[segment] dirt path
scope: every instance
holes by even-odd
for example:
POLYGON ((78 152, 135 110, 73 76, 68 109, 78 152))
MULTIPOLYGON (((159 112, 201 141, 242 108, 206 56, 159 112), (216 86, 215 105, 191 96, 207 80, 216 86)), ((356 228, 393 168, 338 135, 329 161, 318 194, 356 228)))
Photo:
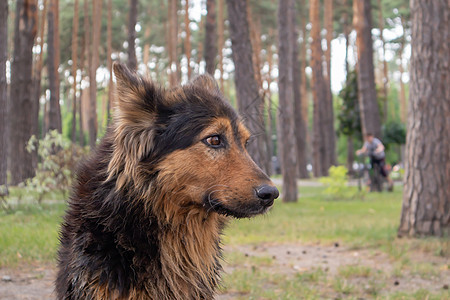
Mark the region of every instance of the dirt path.
MULTIPOLYGON (((347 266, 365 266, 373 270, 378 270, 386 274, 392 274, 394 267, 392 260, 384 253, 378 251, 362 250, 353 250, 347 249, 337 244, 330 246, 289 244, 285 245, 273 244, 268 244, 260 246, 229 246, 225 248, 225 252, 233 252, 248 258, 255 258, 262 257, 271 258, 272 263, 260 267, 271 273, 283 274, 289 276, 321 268, 330 276, 340 276, 338 271, 347 266)), ((53 288, 53 283, 56 273, 54 266, 40 266, 36 267, 29 266, 22 268, 10 269, 4 268, 0 270, 0 300, 27 299, 31 300, 54 299, 53 288)), ((431 291, 437 291, 450 283, 450 272, 448 268, 449 259, 433 256, 416 255, 409 258, 415 262, 422 262, 433 263, 440 275, 436 277, 423 278, 412 272, 403 273, 399 278, 392 275, 387 276, 386 292, 406 291, 415 290, 421 288, 431 291)), ((224 263, 225 272, 230 274, 237 269, 249 267, 244 264, 234 264, 224 263)), ((235 298, 232 293, 218 295, 217 299, 223 300, 235 298)))

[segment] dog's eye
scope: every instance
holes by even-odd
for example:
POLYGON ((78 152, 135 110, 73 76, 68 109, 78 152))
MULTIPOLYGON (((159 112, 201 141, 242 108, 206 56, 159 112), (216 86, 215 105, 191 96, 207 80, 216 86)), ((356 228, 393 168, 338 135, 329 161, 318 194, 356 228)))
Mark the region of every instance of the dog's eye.
POLYGON ((250 140, 251 139, 247 139, 245 142, 244 147, 247 148, 249 144, 250 140))
POLYGON ((223 146, 223 143, 221 137, 218 135, 214 135, 209 137, 208 137, 204 140, 207 145, 213 147, 213 148, 217 148, 223 146))

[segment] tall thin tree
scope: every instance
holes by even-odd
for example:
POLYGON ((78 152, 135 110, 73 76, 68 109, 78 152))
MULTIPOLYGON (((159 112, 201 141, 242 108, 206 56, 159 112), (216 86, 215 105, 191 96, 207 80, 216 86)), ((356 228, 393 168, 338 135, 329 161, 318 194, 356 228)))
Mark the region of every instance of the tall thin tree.
POLYGON ((357 33, 356 44, 358 58, 358 62, 357 66, 359 103, 363 134, 371 133, 378 137, 381 135, 381 123, 375 88, 373 56, 373 44, 371 32, 372 27, 371 0, 362 0, 360 1, 353 1, 353 23, 357 33))
POLYGON ((88 118, 89 130, 89 144, 91 148, 95 147, 96 143, 97 135, 97 89, 96 72, 99 65, 99 47, 101 31, 102 9, 103 0, 94 0, 92 8, 92 24, 91 47, 89 63, 89 80, 90 84, 89 89, 89 114, 88 118))
POLYGON ((26 151, 26 145, 33 132, 33 123, 31 117, 34 98, 32 94, 32 67, 33 55, 32 51, 37 30, 37 0, 18 0, 16 3, 16 11, 14 37, 14 45, 13 60, 11 68, 11 81, 9 102, 9 134, 10 138, 9 149, 9 169, 11 173, 11 184, 15 185, 32 176, 34 172, 32 165, 32 155, 26 151))
POLYGON ((178 83, 178 73, 177 54, 178 31, 177 30, 178 21, 177 14, 178 9, 177 8, 177 0, 169 0, 168 7, 168 40, 169 64, 169 80, 171 86, 176 86, 178 83))
POLYGON ((184 16, 184 23, 185 37, 184 42, 185 50, 185 54, 187 62, 187 73, 188 79, 190 79, 192 75, 191 60, 191 45, 190 36, 191 36, 190 32, 190 28, 189 7, 189 0, 185 0, 185 7, 184 11, 185 15, 184 16))
POLYGON ((388 71, 388 66, 386 58, 386 48, 384 36, 384 24, 383 9, 383 5, 382 0, 378 0, 378 6, 379 12, 378 16, 379 24, 378 24, 380 32, 380 39, 382 43, 382 58, 381 58, 383 69, 382 83, 383 101, 383 112, 384 120, 386 120, 388 116, 388 86, 389 82, 388 71))
POLYGON ((253 70, 252 57, 252 50, 246 14, 246 1, 241 1, 227 0, 227 4, 231 39, 232 45, 232 55, 235 67, 235 72, 234 76, 239 113, 243 116, 245 123, 253 135, 253 139, 248 146, 248 151, 256 163, 265 170, 268 170, 268 165, 270 161, 267 150, 267 146, 265 137, 263 117, 263 101, 259 94, 258 86, 256 82, 253 70))
POLYGON ((326 128, 325 132, 327 135, 326 140, 327 162, 329 163, 328 167, 336 164, 336 139, 334 125, 333 95, 331 89, 331 44, 333 37, 333 19, 334 21, 333 4, 334 0, 324 0, 324 26, 326 30, 326 41, 327 47, 325 53, 326 68, 324 73, 326 86, 327 90, 326 107, 326 128))
POLYGON ((217 21, 218 27, 218 66, 220 73, 220 87, 222 92, 224 92, 225 91, 224 86, 224 61, 223 51, 225 44, 225 28, 224 30, 225 25, 224 12, 225 9, 224 4, 224 0, 218 0, 218 17, 217 21))
POLYGON ((6 189, 7 181, 7 141, 8 143, 7 134, 7 106, 8 108, 7 91, 6 64, 8 57, 8 0, 0 0, 0 40, 5 41, 0 44, 0 196, 6 193, 6 189))
POLYGON ((108 0, 107 5, 107 64, 109 76, 108 92, 107 109, 107 117, 109 123, 111 110, 113 103, 113 98, 114 84, 113 80, 112 59, 112 0, 108 0))
POLYGON ((50 97, 48 108, 48 123, 45 131, 56 130, 61 133, 62 131, 62 126, 60 116, 59 91, 59 83, 60 85, 58 67, 59 58, 57 58, 59 51, 57 50, 58 44, 55 31, 60 32, 56 29, 59 25, 57 18, 57 11, 59 6, 57 4, 58 0, 50 0, 47 19, 48 19, 47 49, 47 65, 49 85, 50 97))
POLYGON ((305 83, 301 81, 301 65, 299 59, 298 30, 296 18, 295 0, 292 0, 291 8, 288 15, 291 20, 288 24, 292 27, 289 30, 291 36, 290 41, 292 49, 292 61, 293 93, 293 99, 294 127, 296 150, 297 175, 301 178, 308 178, 306 151, 306 125, 307 119, 304 119, 302 111, 302 102, 306 100, 301 95, 301 86, 305 84, 305 83))
POLYGON ((215 61, 217 54, 217 42, 216 19, 216 0, 206 0, 207 10, 206 22, 205 27, 205 39, 204 54, 206 66, 205 69, 207 73, 214 75, 215 67, 215 61))
POLYGON ((278 53, 279 61, 278 65, 279 71, 278 83, 279 97, 278 120, 277 124, 278 132, 278 146, 281 163, 281 168, 283 179, 283 194, 282 198, 284 202, 293 202, 297 201, 297 154, 296 141, 294 127, 295 126, 294 119, 294 72, 293 68, 294 60, 294 35, 293 31, 294 27, 293 21, 294 21, 292 10, 294 9, 293 0, 280 0, 278 8, 278 53))
POLYGON ((77 81, 78 59, 78 38, 79 16, 79 0, 75 0, 74 5, 74 11, 72 31, 72 74, 73 80, 72 89, 73 93, 72 108, 72 142, 74 145, 76 141, 77 109, 77 81))
POLYGON ((136 29, 135 29, 137 22, 138 0, 129 0, 129 7, 130 5, 128 24, 128 50, 127 48, 128 56, 128 67, 132 70, 136 70, 137 68, 136 45, 135 40, 136 42, 136 29))
POLYGON ((327 175, 329 166, 325 139, 327 136, 326 131, 327 129, 324 120, 326 117, 326 110, 327 88, 324 81, 322 62, 322 53, 320 30, 320 20, 319 15, 320 11, 319 4, 319 0, 310 0, 310 13, 311 31, 310 33, 312 40, 310 45, 312 54, 311 57, 312 79, 313 109, 313 128, 314 132, 313 147, 313 172, 316 177, 327 175))
POLYGON ((450 232, 450 141, 449 137, 450 127, 450 88, 449 84, 450 72, 450 46, 449 42, 450 32, 450 5, 448 1, 425 0, 423 1, 410 1, 412 19, 410 100, 408 118, 408 125, 406 145, 405 174, 402 212, 398 233, 402 236, 431 235, 448 237, 450 232))

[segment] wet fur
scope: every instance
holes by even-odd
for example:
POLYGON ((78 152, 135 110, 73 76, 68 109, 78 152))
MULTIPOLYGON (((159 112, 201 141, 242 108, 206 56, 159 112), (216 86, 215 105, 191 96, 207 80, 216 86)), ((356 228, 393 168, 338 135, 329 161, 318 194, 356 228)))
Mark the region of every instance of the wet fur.
POLYGON ((169 90, 161 89, 148 80, 133 73, 120 64, 114 66, 117 82, 117 105, 112 124, 98 147, 79 169, 78 177, 61 230, 56 294, 58 299, 212 299, 220 278, 221 264, 220 234, 229 216, 246 217, 264 212, 254 197, 254 187, 262 182, 269 183, 269 179, 250 159, 243 146, 249 136, 235 112, 222 97, 213 79, 208 76, 201 76, 185 86, 169 90), (202 141, 203 136, 221 132, 229 145, 222 151, 208 148, 202 141))

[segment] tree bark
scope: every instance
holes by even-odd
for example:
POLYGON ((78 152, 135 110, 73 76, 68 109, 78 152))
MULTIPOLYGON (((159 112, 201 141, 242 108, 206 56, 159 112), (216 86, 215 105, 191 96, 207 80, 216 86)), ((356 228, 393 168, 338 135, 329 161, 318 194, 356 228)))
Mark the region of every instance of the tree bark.
POLYGON ((319 15, 320 9, 318 0, 310 0, 310 15, 311 29, 310 34, 312 41, 310 45, 312 54, 311 56, 312 80, 313 107, 313 128, 314 132, 313 147, 313 172, 316 177, 325 176, 328 174, 327 153, 324 138, 326 138, 326 129, 324 122, 326 115, 326 101, 327 97, 326 86, 324 80, 322 62, 322 52, 320 32, 320 22, 319 15))
POLYGON ((184 18, 185 32, 185 38, 184 42, 185 48, 185 52, 187 63, 187 72, 188 80, 191 78, 192 74, 192 69, 190 65, 191 63, 191 46, 190 35, 191 37, 190 30, 189 7, 189 0, 185 0, 185 14, 184 18))
POLYGON ((56 40, 56 27, 58 26, 58 22, 56 21, 58 8, 57 4, 58 0, 50 0, 47 19, 48 19, 47 49, 47 65, 49 85, 50 97, 48 115, 48 123, 45 131, 56 130, 61 134, 62 131, 60 115, 59 94, 59 81, 58 64, 59 58, 57 58, 59 51, 57 51, 58 42, 56 40))
POLYGON ((207 0, 206 2, 207 8, 207 12, 205 28, 205 39, 204 54, 206 66, 205 71, 210 74, 214 76, 215 68, 215 61, 217 54, 217 42, 216 19, 216 0, 207 0))
POLYGON ((29 177, 33 176, 34 172, 32 165, 32 155, 26 151, 25 147, 33 132, 33 123, 31 118, 29 117, 32 113, 34 98, 32 94, 32 67, 33 55, 32 50, 37 30, 37 5, 36 0, 18 0, 16 3, 16 10, 13 60, 11 68, 10 111, 9 110, 10 130, 10 161, 9 169, 11 173, 11 184, 16 185, 29 177))
POLYGON ((398 55, 400 62, 399 66, 400 78, 399 82, 400 88, 400 93, 399 97, 400 103, 400 118, 402 122, 406 124, 407 118, 407 105, 405 89, 405 85, 403 81, 404 68, 403 67, 403 54, 404 48, 406 41, 405 27, 403 25, 403 19, 402 21, 402 28, 403 32, 402 36, 400 40, 400 47, 398 51, 398 55))
POLYGON ((101 32, 102 0, 94 0, 93 4, 92 23, 92 37, 91 44, 92 48, 90 52, 89 79, 90 84, 89 87, 89 118, 88 122, 89 126, 89 147, 94 148, 96 144, 97 134, 97 89, 96 72, 99 65, 99 45, 101 36, 101 32))
POLYGON ((252 13, 249 0, 245 0, 247 1, 247 18, 249 26, 250 39, 252 46, 253 51, 252 56, 255 78, 256 81, 261 92, 262 90, 261 64, 260 62, 261 44, 260 24, 259 16, 255 17, 252 13))
POLYGON ((357 73, 359 90, 358 94, 363 134, 371 133, 376 137, 381 137, 381 123, 375 88, 372 37, 371 33, 372 25, 371 4, 370 0, 362 0, 360 1, 353 1, 353 21, 357 34, 356 43, 358 58, 357 73))
POLYGON ((137 23, 138 0, 130 0, 129 3, 130 7, 128 23, 128 50, 127 48, 128 56, 128 67, 132 70, 136 70, 137 68, 136 47, 135 43, 136 39, 136 32, 135 28, 137 23))
POLYGON ((219 0, 218 3, 218 52, 219 56, 218 60, 220 75, 220 88, 223 94, 225 92, 224 85, 224 79, 223 72, 224 74, 223 59, 224 59, 223 54, 223 49, 225 45, 224 30, 225 32, 224 25, 224 8, 224 0, 219 0))
POLYGON ((383 67, 383 76, 382 81, 383 87, 382 92, 383 90, 383 106, 384 114, 383 112, 384 120, 385 121, 386 121, 388 116, 388 85, 389 81, 388 74, 388 67, 385 55, 386 51, 385 50, 385 42, 383 33, 384 29, 384 25, 383 10, 382 0, 378 0, 379 14, 379 21, 380 39, 382 43, 382 59, 381 59, 383 67))
POLYGON ((431 235, 448 237, 450 226, 450 142, 449 136, 450 128, 450 89, 449 85, 450 71, 449 45, 450 29, 450 11, 449 2, 444 0, 428 0, 420 1, 414 0, 410 2, 412 26, 410 95, 407 132, 405 174, 402 212, 398 235, 403 236, 431 235))
POLYGON ((169 80, 172 87, 178 85, 178 76, 177 61, 176 63, 177 57, 177 0, 169 0, 168 5, 168 18, 169 30, 168 39, 169 61, 169 80))
POLYGON ((355 150, 354 149, 353 137, 350 135, 348 136, 347 137, 347 166, 348 172, 349 174, 353 174, 353 166, 355 150))
POLYGON ((349 53, 348 49, 349 47, 349 39, 350 31, 349 18, 347 10, 347 0, 342 0, 342 5, 344 8, 342 17, 343 19, 343 30, 345 41, 345 64, 346 76, 348 75, 349 71, 349 65, 348 61, 349 53))
POLYGON ((294 48, 295 41, 294 26, 294 5, 293 0, 280 0, 278 8, 278 38, 279 76, 278 80, 279 92, 278 127, 278 145, 281 168, 283 179, 283 193, 282 198, 284 202, 297 202, 297 152, 296 137, 294 129, 295 124, 294 111, 296 98, 294 92, 294 57, 295 53, 294 48))
POLYGON ((72 133, 71 137, 72 139, 72 143, 75 144, 76 142, 76 128, 77 122, 76 118, 77 114, 77 98, 76 94, 77 90, 77 86, 78 52, 78 43, 79 11, 79 0, 75 0, 74 5, 74 13, 72 31, 72 73, 73 81, 72 88, 73 92, 72 109, 72 133))
MULTIPOLYGON (((111 110, 113 106, 113 101, 114 95, 113 97, 114 87, 113 77, 112 62, 112 6, 112 0, 108 0, 108 4, 107 8, 108 12, 107 21, 107 64, 109 76, 108 92, 107 109, 107 115, 108 123, 111 118, 111 110)), ((144 48, 144 57, 146 53, 145 46, 144 48)), ((147 64, 144 59, 144 63, 147 69, 147 64)), ((147 28, 146 31, 147 34, 147 28)), ((147 56, 148 58, 148 53, 147 56)))
MULTIPOLYGON (((39 113, 40 107, 41 87, 41 83, 43 64, 43 52, 45 26, 47 19, 48 0, 43 0, 43 7, 41 15, 41 20, 39 24, 39 47, 40 51, 36 60, 36 63, 34 67, 33 84, 33 94, 35 98, 33 110, 34 132, 33 134, 37 137, 39 136, 39 113)), ((37 161, 38 159, 37 155, 37 151, 33 151, 33 163, 34 169, 37 165, 37 161)))
POLYGON ((263 170, 267 171, 271 160, 268 158, 266 140, 264 136, 265 132, 263 117, 263 102, 259 94, 258 89, 253 70, 252 57, 252 51, 246 15, 246 1, 241 1, 227 0, 228 13, 230 26, 230 33, 232 44, 232 54, 235 67, 235 76, 234 76, 238 106, 239 111, 244 120, 244 122, 254 137, 248 147, 248 151, 254 160, 263 170))
MULTIPOLYGON (((300 80, 301 84, 300 91, 301 89, 302 109, 302 117, 305 122, 305 133, 306 135, 305 138, 307 142, 309 134, 307 128, 308 130, 308 121, 309 99, 307 89, 307 78, 305 69, 308 64, 307 61, 307 29, 306 31, 307 17, 304 13, 301 16, 301 22, 302 42, 300 46, 300 63, 301 71, 300 76, 301 76, 300 80)), ((303 0, 300 3, 300 7, 305 7, 305 1, 303 0)))
POLYGON ((8 144, 7 135, 7 110, 8 104, 7 93, 6 64, 8 57, 8 0, 0 0, 0 40, 5 42, 0 43, 0 196, 6 193, 7 181, 7 148, 8 144))
POLYGON ((293 83, 293 99, 294 125, 294 129, 296 140, 296 153, 297 173, 299 178, 308 178, 306 148, 306 121, 303 117, 302 108, 302 102, 306 100, 301 96, 301 86, 305 84, 305 83, 301 81, 301 65, 299 61, 298 32, 295 13, 296 13, 294 0, 292 2, 292 7, 289 12, 289 16, 291 19, 290 26, 292 26, 290 30, 291 37, 290 41, 292 49, 292 61, 293 83))
POLYGON ((333 95, 331 89, 331 44, 333 36, 333 0, 325 0, 324 15, 324 26, 326 30, 326 39, 327 49, 325 53, 326 63, 325 81, 327 89, 326 108, 327 115, 326 120, 326 132, 327 136, 326 140, 327 160, 327 169, 332 165, 336 165, 336 141, 334 125, 334 118, 333 95))

